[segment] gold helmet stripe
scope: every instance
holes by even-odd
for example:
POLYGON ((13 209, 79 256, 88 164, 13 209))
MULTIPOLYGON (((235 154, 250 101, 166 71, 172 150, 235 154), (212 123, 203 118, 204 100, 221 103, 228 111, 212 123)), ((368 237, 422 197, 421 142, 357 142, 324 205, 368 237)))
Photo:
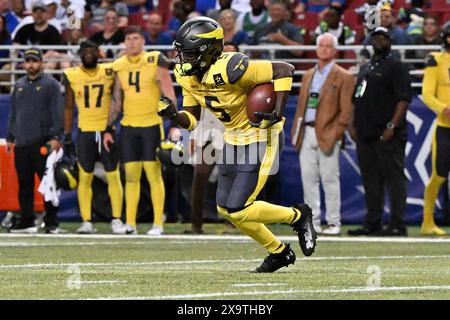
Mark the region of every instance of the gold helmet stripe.
POLYGON ((206 33, 194 35, 201 38, 211 38, 220 39, 224 39, 224 32, 222 27, 218 27, 216 30, 206 33))

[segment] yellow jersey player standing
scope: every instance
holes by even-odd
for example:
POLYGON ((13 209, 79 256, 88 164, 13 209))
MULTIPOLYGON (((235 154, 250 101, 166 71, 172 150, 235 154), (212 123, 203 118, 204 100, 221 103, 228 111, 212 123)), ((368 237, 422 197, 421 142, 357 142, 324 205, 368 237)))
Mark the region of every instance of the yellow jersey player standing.
POLYGON ((219 177, 216 198, 218 211, 244 233, 260 243, 270 254, 254 272, 262 273, 273 272, 296 261, 295 254, 288 244, 283 243, 264 225, 272 223, 286 223, 291 225, 298 234, 299 242, 304 255, 309 256, 315 251, 316 236, 312 223, 312 213, 309 205, 299 204, 289 208, 255 200, 267 179, 277 168, 280 146, 283 142, 283 110, 292 86, 293 66, 283 62, 255 61, 240 53, 223 53, 223 28, 215 21, 204 16, 187 20, 178 31, 173 45, 178 53, 175 70, 177 82, 181 85, 183 96, 183 110, 179 112, 170 100, 161 98, 159 115, 173 120, 182 127, 192 131, 200 115, 200 107, 207 108, 225 125, 224 139, 225 143, 219 167, 219 177), (273 81, 276 94, 276 105, 273 113, 256 113, 261 122, 251 124, 246 114, 246 99, 249 92, 255 85, 273 81))
MULTIPOLYGON (((163 231, 163 213, 165 197, 165 192, 160 163, 156 157, 156 151, 164 137, 162 120, 158 115, 158 105, 161 93, 175 101, 175 95, 168 68, 170 63, 164 55, 157 51, 148 52, 144 51, 145 35, 140 27, 132 26, 125 29, 125 44, 127 53, 113 62, 113 69, 115 73, 114 96, 115 103, 110 114, 109 125, 110 127, 121 110, 123 114, 121 122, 120 147, 121 160, 125 168, 126 234, 137 234, 136 223, 137 212, 140 195, 140 189, 141 173, 143 168, 150 185, 154 217, 153 227, 148 231, 148 235, 161 235, 163 231)), ((104 139, 104 146, 108 149, 110 144, 114 144, 114 140, 110 134, 105 134, 104 139)))
POLYGON ((425 235, 444 235, 447 233, 436 225, 434 219, 434 208, 440 187, 446 180, 450 172, 450 71, 450 24, 442 32, 442 38, 444 46, 444 51, 437 53, 433 53, 428 56, 423 80, 422 95, 424 103, 437 114, 436 126, 432 142, 432 172, 430 180, 425 189, 424 198, 424 204, 423 223, 421 229, 421 233, 425 235))
POLYGON ((125 233, 125 227, 121 220, 123 197, 123 190, 120 178, 117 149, 113 148, 110 152, 106 152, 103 147, 102 141, 107 125, 112 95, 112 89, 114 78, 112 64, 98 64, 99 50, 96 44, 86 40, 80 46, 80 54, 82 65, 77 67, 66 69, 63 76, 63 80, 65 87, 65 140, 64 147, 66 154, 73 157, 75 152, 71 135, 74 113, 75 102, 78 109, 77 155, 79 171, 78 199, 80 211, 83 222, 77 232, 83 234, 90 234, 95 232, 91 219, 92 191, 92 185, 95 163, 98 159, 103 165, 105 170, 112 210, 113 219, 111 225, 113 233, 120 234, 125 233))

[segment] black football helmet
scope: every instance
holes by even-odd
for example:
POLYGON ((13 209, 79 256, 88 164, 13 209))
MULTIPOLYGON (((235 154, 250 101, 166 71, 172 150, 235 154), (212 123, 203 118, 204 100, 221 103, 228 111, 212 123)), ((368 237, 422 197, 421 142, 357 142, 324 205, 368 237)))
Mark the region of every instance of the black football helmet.
POLYGON ((173 46, 178 53, 174 60, 182 75, 196 75, 206 71, 218 58, 222 54, 223 50, 224 34, 223 29, 218 22, 207 17, 194 17, 185 22, 177 32, 173 46))
POLYGON ((157 148, 156 153, 158 159, 164 167, 177 167, 181 165, 183 161, 184 149, 181 141, 175 142, 168 139, 162 141, 159 147, 157 148))
POLYGON ((67 158, 63 158, 55 164, 54 171, 54 177, 57 189, 69 190, 73 190, 77 188, 78 184, 78 167, 75 161, 71 159, 67 158))

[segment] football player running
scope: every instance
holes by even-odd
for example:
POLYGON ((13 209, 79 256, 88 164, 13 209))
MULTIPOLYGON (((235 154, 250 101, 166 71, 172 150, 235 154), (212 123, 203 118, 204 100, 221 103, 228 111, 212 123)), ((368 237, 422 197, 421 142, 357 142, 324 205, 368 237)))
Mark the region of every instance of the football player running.
POLYGON ((177 52, 175 72, 176 79, 182 88, 183 100, 183 110, 179 112, 169 99, 161 98, 159 114, 163 117, 170 119, 182 127, 192 131, 200 115, 200 107, 207 108, 225 125, 223 158, 219 165, 219 178, 216 199, 218 212, 229 220, 240 230, 263 246, 270 254, 254 272, 261 273, 273 272, 295 262, 296 256, 289 244, 282 243, 264 224, 285 223, 291 225, 298 234, 299 242, 304 255, 309 256, 314 252, 316 244, 316 235, 312 223, 312 213, 310 207, 305 204, 297 204, 290 208, 255 200, 269 176, 277 167, 283 136, 283 110, 292 86, 293 66, 288 63, 252 60, 240 53, 223 53, 224 30, 216 21, 205 17, 198 17, 186 21, 177 32, 174 47, 177 52), (254 113, 261 120, 257 123, 250 123, 246 113, 246 99, 249 92, 255 85, 273 81, 276 94, 275 110, 271 113, 254 113), (255 153, 263 155, 254 160, 255 153))
POLYGON ((118 154, 115 146, 108 153, 103 149, 102 138, 106 132, 109 113, 114 76, 111 63, 98 63, 99 55, 99 50, 96 44, 87 40, 80 44, 79 54, 83 65, 77 67, 66 69, 63 75, 63 82, 65 86, 65 137, 64 150, 69 156, 75 156, 75 149, 71 136, 74 114, 75 102, 78 108, 78 133, 76 146, 79 171, 78 198, 80 211, 83 222, 77 232, 81 234, 91 234, 95 232, 91 219, 92 198, 93 194, 91 187, 94 175, 95 162, 99 160, 103 165, 106 172, 106 177, 108 184, 108 192, 111 202, 113 220, 111 221, 112 233, 121 234, 125 232, 125 227, 121 220, 123 196, 123 192, 118 163, 118 154))
MULTIPOLYGON (((125 29, 125 44, 127 51, 125 55, 114 61, 113 68, 116 75, 113 95, 114 97, 109 120, 109 128, 111 128, 119 112, 123 112, 123 117, 121 121, 120 148, 121 160, 125 168, 126 234, 137 234, 136 223, 137 212, 140 195, 141 173, 143 168, 150 185, 154 217, 153 227, 146 233, 150 235, 163 235, 163 213, 165 197, 165 192, 160 163, 156 156, 156 151, 164 137, 162 120, 157 114, 159 101, 161 94, 175 101, 176 99, 168 68, 171 62, 159 51, 146 52, 144 49, 145 35, 141 27, 131 26, 125 29)), ((107 150, 115 143, 112 135, 108 132, 104 137, 104 145, 107 150)))

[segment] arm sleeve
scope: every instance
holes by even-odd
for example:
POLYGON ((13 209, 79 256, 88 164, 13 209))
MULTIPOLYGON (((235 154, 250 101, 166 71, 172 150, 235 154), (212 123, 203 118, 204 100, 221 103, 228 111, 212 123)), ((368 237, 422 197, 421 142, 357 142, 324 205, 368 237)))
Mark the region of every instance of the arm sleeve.
POLYGON ((16 106, 15 99, 16 95, 16 91, 15 89, 11 97, 11 107, 8 120, 8 124, 6 140, 9 142, 13 142, 15 139, 15 135, 14 131, 16 116, 16 106))
POLYGON ((438 73, 438 66, 428 66, 425 70, 423 82, 422 93, 422 98, 424 102, 428 107, 434 111, 439 114, 447 107, 444 102, 437 99, 436 94, 437 83, 438 73))
POLYGON ((51 111, 50 113, 51 115, 50 136, 57 138, 61 138, 63 134, 64 128, 63 129, 64 121, 64 105, 60 87, 56 80, 51 82, 51 85, 49 85, 49 89, 50 101, 49 107, 51 111))
POLYGON ((392 70, 392 74, 393 86, 396 103, 400 101, 406 101, 410 102, 412 99, 412 94, 411 83, 407 65, 399 62, 393 66, 392 70))
POLYGON ((337 121, 340 127, 339 137, 340 139, 345 130, 348 126, 352 118, 353 108, 352 100, 352 96, 355 84, 355 81, 352 75, 346 74, 342 86, 342 90, 340 94, 340 99, 339 103, 340 107, 340 112, 337 121))
POLYGON ((247 67, 245 71, 238 81, 237 80, 237 85, 244 88, 251 87, 258 84, 264 83, 271 82, 273 78, 273 74, 272 63, 267 60, 250 60, 247 67))
POLYGON ((22 44, 26 44, 26 38, 25 40, 26 34, 26 32, 25 32, 23 27, 21 27, 17 32, 14 37, 14 38, 13 42, 22 44))

